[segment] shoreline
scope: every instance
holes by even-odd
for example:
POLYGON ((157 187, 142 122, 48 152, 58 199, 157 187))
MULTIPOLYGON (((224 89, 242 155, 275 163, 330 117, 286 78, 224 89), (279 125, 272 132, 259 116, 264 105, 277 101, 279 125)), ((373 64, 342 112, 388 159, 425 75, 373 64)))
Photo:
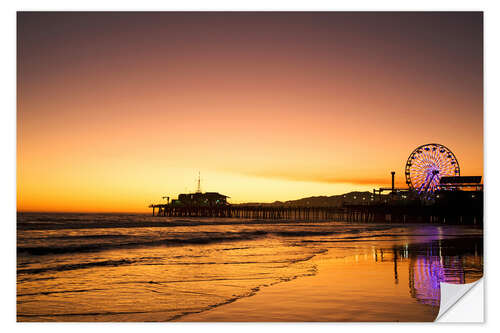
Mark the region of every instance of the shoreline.
MULTIPOLYGON (((377 278, 378 270, 374 273, 368 269, 363 272, 364 268, 372 267, 365 251, 336 258, 333 250, 316 256, 310 260, 317 266, 316 273, 262 288, 247 297, 243 297, 200 312, 187 314, 171 320, 185 322, 390 322, 401 321, 405 322, 434 321, 439 311, 439 306, 419 303, 419 301, 404 302, 404 289, 402 294, 393 290, 381 281, 379 290, 369 281, 377 278), (365 310, 372 303, 384 304, 383 306, 365 310), (343 278, 346 275, 356 275, 358 283, 352 283, 357 280, 343 278)), ((393 266, 394 261, 383 263, 384 271, 395 270, 395 285, 399 287, 412 284, 411 277, 398 276, 397 271, 411 270, 411 260, 397 262, 399 267, 393 266)), ((419 245, 427 243, 413 238, 410 243, 400 240, 392 240, 393 245, 419 245)), ((469 283, 482 277, 478 277, 466 282, 469 283)), ((452 237, 458 239, 463 237, 452 237)))

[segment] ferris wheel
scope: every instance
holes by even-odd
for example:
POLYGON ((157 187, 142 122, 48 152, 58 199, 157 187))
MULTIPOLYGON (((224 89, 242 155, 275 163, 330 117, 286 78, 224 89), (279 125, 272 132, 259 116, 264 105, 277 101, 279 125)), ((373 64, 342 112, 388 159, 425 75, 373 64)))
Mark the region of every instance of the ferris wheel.
POLYGON ((405 170, 406 182, 410 190, 416 191, 419 193, 430 193, 434 192, 439 184, 441 177, 446 176, 460 176, 460 170, 458 161, 453 153, 446 147, 440 144, 431 143, 417 147, 410 155, 407 161, 405 170))

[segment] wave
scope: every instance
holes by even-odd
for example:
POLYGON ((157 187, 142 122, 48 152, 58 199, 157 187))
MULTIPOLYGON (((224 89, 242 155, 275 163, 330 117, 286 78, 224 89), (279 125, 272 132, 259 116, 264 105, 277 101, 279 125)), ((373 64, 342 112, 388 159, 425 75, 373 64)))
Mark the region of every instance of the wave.
POLYGON ((280 236, 289 237, 293 237, 295 236, 299 237, 304 236, 322 236, 338 234, 346 232, 334 231, 280 231, 278 232, 274 232, 273 234, 280 236))
MULTIPOLYGON (((267 236, 288 237, 306 237, 339 235, 336 239, 330 241, 339 241, 353 239, 359 239, 371 237, 398 236, 398 234, 391 235, 382 233, 363 237, 362 233, 377 231, 384 231, 392 227, 368 226, 360 227, 344 227, 331 230, 276 230, 276 228, 270 228, 266 230, 261 230, 233 232, 211 232, 200 235, 192 236, 187 233, 180 235, 171 235, 164 238, 156 239, 137 237, 130 235, 108 235, 104 234, 94 235, 57 236, 46 238, 52 244, 31 246, 27 245, 21 245, 17 247, 18 254, 42 255, 55 254, 63 254, 85 252, 94 252, 113 249, 141 247, 164 246, 180 246, 190 244, 206 244, 247 240, 251 240, 267 236), (60 240, 80 241, 76 244, 60 245, 60 240), (118 240, 115 242, 84 242, 87 240, 118 240)), ((307 225, 309 228, 315 225, 307 225)))
POLYGON ((17 294, 17 298, 18 297, 34 296, 45 295, 59 294, 74 293, 81 293, 95 291, 101 291, 106 289, 100 289, 94 288, 96 289, 81 289, 69 290, 53 291, 49 291, 34 293, 17 294))
POLYGON ((120 260, 110 260, 93 262, 87 263, 69 264, 39 268, 23 269, 18 269, 17 272, 19 274, 36 274, 48 272, 53 271, 62 272, 60 271, 65 271, 95 267, 112 266, 130 265, 138 261, 136 260, 122 259, 120 260))
POLYGON ((94 229, 123 228, 145 228, 189 226, 194 226, 229 225, 266 224, 268 225, 288 223, 292 221, 273 221, 257 219, 222 218, 218 219, 205 218, 182 219, 156 218, 141 216, 132 216, 124 217, 111 215, 104 218, 98 216, 90 215, 84 219, 54 216, 42 217, 35 217, 28 219, 24 217, 18 217, 17 222, 17 230, 49 230, 72 229, 94 229))
POLYGON ((96 239, 124 239, 130 237, 127 235, 115 235, 111 234, 109 235, 103 234, 105 235, 89 235, 69 236, 56 236, 50 237, 51 239, 56 240, 77 240, 96 239))
MULTIPOLYGON (((127 248, 149 246, 180 246, 190 244, 206 244, 237 241, 246 240, 250 240, 272 235, 280 237, 293 237, 322 236, 357 233, 361 230, 344 230, 316 231, 302 230, 280 231, 269 229, 271 230, 259 230, 238 232, 216 233, 207 233, 206 236, 200 236, 190 237, 186 235, 179 237, 168 237, 160 239, 138 239, 127 242, 108 243, 86 243, 75 245, 70 245, 60 246, 56 245, 38 246, 18 246, 17 249, 18 254, 42 255, 53 254, 63 254, 83 252, 93 252, 121 248, 127 248)), ((77 236, 61 236, 51 237, 50 240, 80 240, 84 241, 88 239, 126 239, 132 237, 125 235, 81 235, 77 236)), ((368 231, 364 227, 362 231, 368 231)))
MULTIPOLYGON (((144 258, 133 259, 110 260, 72 264, 67 264, 40 268, 20 269, 17 270, 17 274, 37 274, 49 272, 58 272, 99 267, 114 267, 134 264, 139 263, 146 265, 145 261, 147 261, 148 257, 142 257, 144 258)), ((200 262, 181 262, 169 263, 169 265, 215 265, 226 264, 235 265, 258 264, 292 264, 307 261, 313 258, 317 254, 323 253, 322 251, 318 251, 310 255, 304 257, 281 260, 257 261, 236 261, 216 262, 212 261, 200 262)), ((148 281, 148 283, 155 284, 159 284, 162 282, 154 281, 148 281)), ((27 296, 25 295, 18 295, 21 296, 27 296)))
POLYGON ((222 233, 215 236, 212 235, 204 237, 178 238, 165 238, 157 240, 129 242, 127 243, 109 244, 88 244, 64 246, 23 246, 17 247, 18 254, 23 253, 34 255, 59 254, 82 252, 92 252, 120 248, 124 248, 148 246, 178 246, 188 244, 206 244, 231 241, 250 240, 265 236, 269 232, 257 230, 258 231, 235 233, 222 233))
MULTIPOLYGON (((296 227, 310 227, 322 225, 326 223, 334 225, 341 223, 328 221, 281 220, 248 219, 238 218, 195 218, 189 219, 148 217, 144 216, 126 216, 112 215, 104 217, 92 215, 85 216, 85 218, 63 217, 53 215, 45 217, 33 217, 29 218, 17 216, 17 230, 49 230, 72 229, 94 229, 123 228, 157 228, 187 226, 205 226, 228 225, 256 225, 261 224, 270 226, 275 225, 293 225, 296 227)), ((394 223, 391 227, 395 227, 394 223)), ((386 229, 386 226, 381 227, 386 229)))
POLYGON ((133 314, 161 313, 165 312, 166 313, 172 312, 183 311, 198 310, 198 308, 179 308, 175 309, 168 309, 153 311, 118 311, 96 312, 69 313, 42 314, 17 314, 17 317, 37 318, 57 317, 67 317, 90 316, 105 316, 133 314))

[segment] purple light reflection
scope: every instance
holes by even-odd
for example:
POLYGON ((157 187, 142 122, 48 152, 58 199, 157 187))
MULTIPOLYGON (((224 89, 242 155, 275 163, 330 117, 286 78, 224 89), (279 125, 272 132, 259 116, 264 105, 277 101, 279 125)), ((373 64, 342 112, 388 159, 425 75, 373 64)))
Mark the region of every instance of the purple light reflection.
POLYGON ((459 284, 465 283, 465 276, 462 261, 458 256, 448 257, 445 259, 439 256, 420 256, 413 257, 410 263, 409 274, 409 283, 411 295, 421 303, 435 306, 439 306, 440 302, 440 282, 459 284))

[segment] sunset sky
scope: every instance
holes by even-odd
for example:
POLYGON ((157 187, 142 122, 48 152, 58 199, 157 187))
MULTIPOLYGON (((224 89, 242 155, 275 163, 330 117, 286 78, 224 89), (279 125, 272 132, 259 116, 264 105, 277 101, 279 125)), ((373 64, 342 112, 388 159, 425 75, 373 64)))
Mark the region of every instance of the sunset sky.
POLYGON ((230 202, 290 200, 315 195, 334 195, 356 190, 369 190, 390 184, 390 171, 396 171, 397 186, 404 187, 404 166, 409 154, 419 145, 436 142, 451 148, 459 161, 462 175, 483 175, 483 17, 481 13, 174 13, 62 13, 19 13, 17 45, 17 202, 19 211, 146 212, 150 203, 196 190, 196 177, 201 171, 203 191, 216 191, 230 196, 230 202))

